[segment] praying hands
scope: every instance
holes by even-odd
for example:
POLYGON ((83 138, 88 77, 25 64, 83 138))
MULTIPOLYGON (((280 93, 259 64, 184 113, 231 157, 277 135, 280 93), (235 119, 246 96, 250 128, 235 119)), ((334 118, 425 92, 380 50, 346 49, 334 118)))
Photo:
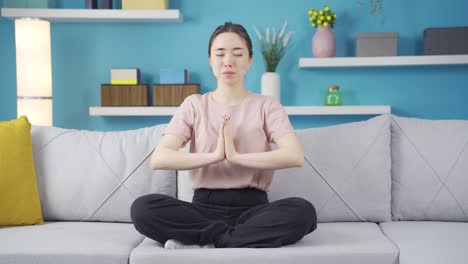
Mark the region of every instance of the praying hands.
POLYGON ((238 154, 235 147, 233 138, 231 132, 230 117, 225 115, 221 121, 219 127, 218 139, 217 146, 215 153, 220 161, 225 160, 225 159, 231 162, 233 161, 234 157, 238 154))

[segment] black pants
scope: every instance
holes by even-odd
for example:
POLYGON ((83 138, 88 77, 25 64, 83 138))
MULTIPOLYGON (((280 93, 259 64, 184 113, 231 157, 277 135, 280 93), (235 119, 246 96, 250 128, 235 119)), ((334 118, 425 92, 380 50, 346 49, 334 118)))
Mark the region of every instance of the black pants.
POLYGON ((295 243, 317 228, 317 220, 315 208, 311 203, 301 198, 288 198, 272 202, 268 202, 267 193, 255 188, 247 188, 243 189, 196 189, 192 203, 179 200, 166 195, 158 194, 151 194, 143 196, 135 200, 131 208, 131 216, 136 229, 142 234, 163 244, 169 239, 175 239, 185 244, 197 244, 202 245, 214 243, 216 248, 227 247, 277 247, 295 243))

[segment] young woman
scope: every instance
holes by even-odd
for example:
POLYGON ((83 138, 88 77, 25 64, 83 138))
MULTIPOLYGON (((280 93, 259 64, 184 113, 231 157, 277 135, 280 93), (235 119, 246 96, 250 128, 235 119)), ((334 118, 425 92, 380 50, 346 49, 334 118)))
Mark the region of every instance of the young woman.
MULTIPOLYGON (((171 120, 152 156, 151 165, 153 169, 191 170, 189 175, 193 183, 194 195, 192 202, 186 202, 161 194, 149 194, 136 199, 131 208, 131 216, 136 229, 142 234, 165 245, 167 249, 184 248, 217 247, 278 247, 294 243, 317 228, 317 218, 314 206, 304 199, 295 197, 269 202, 266 194, 270 189, 274 169, 303 166, 303 151, 298 139, 289 121, 287 114, 279 102, 271 97, 259 95, 246 89, 244 85, 244 77, 252 62, 253 53, 251 40, 245 28, 238 24, 226 23, 216 28, 210 39, 208 50, 209 60, 213 73, 217 79, 217 86, 215 90, 201 95, 193 95, 186 98, 171 120), (177 151, 191 140, 189 153, 177 151), (275 143, 279 148, 271 151, 269 142, 275 143)), ((295 175, 290 175, 292 182, 295 175)))

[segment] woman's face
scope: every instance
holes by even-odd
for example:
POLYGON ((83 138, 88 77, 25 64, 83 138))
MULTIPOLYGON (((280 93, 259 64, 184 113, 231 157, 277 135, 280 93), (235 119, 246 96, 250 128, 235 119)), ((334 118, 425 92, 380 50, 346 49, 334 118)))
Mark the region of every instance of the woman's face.
POLYGON ((227 32, 219 34, 213 41, 211 48, 211 55, 209 60, 213 73, 218 80, 229 83, 235 83, 243 80, 246 73, 250 67, 252 60, 249 55, 248 49, 244 39, 237 34, 232 32, 227 32))

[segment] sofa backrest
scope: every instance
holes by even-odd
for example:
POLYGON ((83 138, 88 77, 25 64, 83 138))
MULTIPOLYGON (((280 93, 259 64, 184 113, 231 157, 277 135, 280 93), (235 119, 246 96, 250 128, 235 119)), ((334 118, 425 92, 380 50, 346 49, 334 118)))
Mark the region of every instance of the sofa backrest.
MULTIPOLYGON (((191 202, 194 194, 194 192, 192 189, 192 183, 190 178, 189 177, 189 170, 179 170, 175 173, 177 173, 177 198, 184 201, 191 202)), ((185 152, 189 152, 191 142, 189 141, 189 142, 185 145, 186 146, 178 151, 185 152)))
MULTIPOLYGON (((369 221, 378 222, 391 220, 391 197, 390 118, 387 114, 364 121, 319 128, 296 130, 304 149, 305 165, 301 168, 294 168, 277 170, 273 179, 272 189, 269 193, 270 201, 291 197, 301 197, 310 201, 316 208, 319 222, 346 221, 369 221)), ((193 193, 187 171, 178 171, 178 198, 187 201, 191 201, 193 193)), ((183 151, 188 151, 189 147, 187 145, 183 151)))
POLYGON ((98 132, 35 126, 32 129, 33 152, 44 220, 99 221, 131 222, 130 215, 130 207, 135 198, 148 193, 161 193, 176 197, 176 171, 152 171, 149 162, 153 150, 167 125, 160 125, 142 129, 117 132, 98 132))
POLYGON ((391 127, 392 139, 391 147, 392 155, 392 220, 422 220, 445 221, 468 221, 468 171, 468 120, 434 120, 400 117, 392 115, 392 123, 391 127))
POLYGON ((319 222, 352 221, 369 221, 374 222, 389 221, 391 217, 391 200, 390 119, 386 114, 368 120, 324 127, 298 130, 296 132, 303 146, 305 162, 304 167, 277 170, 274 177, 272 189, 269 195, 270 200, 277 200, 283 198, 297 196, 307 199, 315 206, 319 222))
MULTIPOLYGON (((394 115, 382 115, 368 120, 326 127, 295 130, 304 148, 305 167, 279 170, 275 172, 272 189, 269 193, 270 202, 291 196, 302 197, 313 203, 317 210, 319 222, 348 221, 430 220, 451 221, 468 221, 468 194, 465 190, 468 183, 468 120, 429 120, 401 117, 394 115)), ((171 171, 152 171, 149 166, 150 156, 166 125, 157 126, 135 130, 116 132, 97 132, 45 127, 32 127, 32 136, 36 169, 44 220, 101 221, 130 222, 129 208, 134 199, 147 193, 163 193, 187 201, 192 201, 193 193, 187 171, 171 171)), ((188 152, 190 146, 188 143, 182 151, 188 152)))

